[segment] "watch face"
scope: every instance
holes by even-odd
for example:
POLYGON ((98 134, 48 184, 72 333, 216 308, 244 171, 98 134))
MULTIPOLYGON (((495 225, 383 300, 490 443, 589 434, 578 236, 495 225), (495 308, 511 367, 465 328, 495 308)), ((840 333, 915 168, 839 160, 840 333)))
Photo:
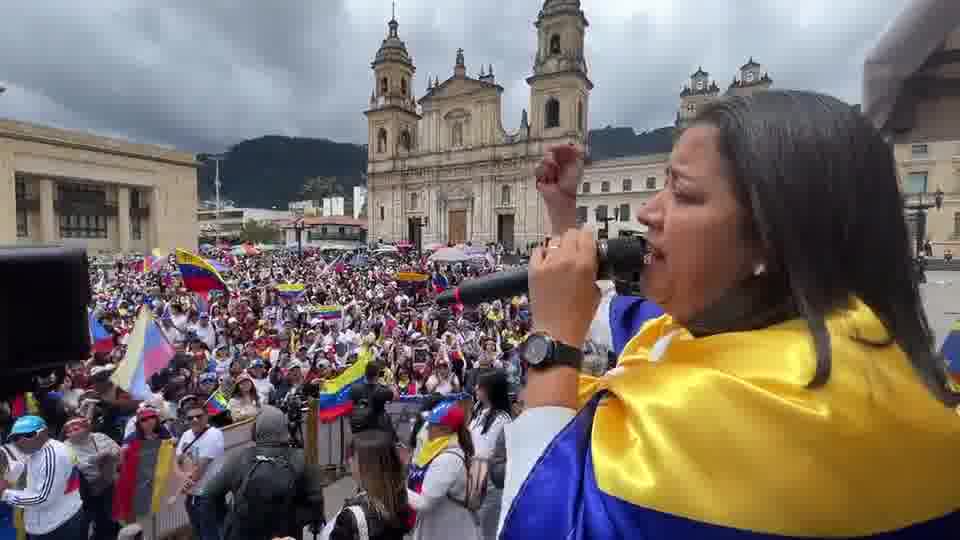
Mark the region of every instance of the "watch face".
POLYGON ((524 356, 526 361, 531 365, 539 365, 547 358, 550 349, 548 340, 542 336, 537 336, 535 335, 530 337, 526 343, 524 356))

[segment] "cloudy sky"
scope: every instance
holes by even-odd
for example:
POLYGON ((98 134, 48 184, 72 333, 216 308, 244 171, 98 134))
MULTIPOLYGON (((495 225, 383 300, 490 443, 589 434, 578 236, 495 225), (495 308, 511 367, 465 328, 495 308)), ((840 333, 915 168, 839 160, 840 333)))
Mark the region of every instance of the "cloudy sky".
MULTIPOLYGON (((5 4, 0 22, 0 79, 8 88, 0 97, 0 116, 170 145, 192 152, 219 151, 241 140, 265 134, 287 134, 356 142, 366 141, 366 122, 362 114, 373 85, 369 64, 385 34, 391 0, 35 0, 5 4)), ((816 89, 859 103, 863 56, 905 2, 899 0, 581 0, 590 24, 587 45, 590 75, 596 86, 591 98, 590 127, 630 126, 643 131, 672 123, 683 81, 701 64, 725 88, 740 65, 751 56, 766 66, 778 87, 816 89)), ((428 76, 450 77, 457 47, 464 47, 469 72, 476 77, 481 64, 493 64, 499 83, 504 86, 504 125, 515 130, 530 95, 524 78, 530 74, 537 36, 532 25, 543 0, 397 0, 400 31, 417 66, 415 90, 422 95, 428 76)))

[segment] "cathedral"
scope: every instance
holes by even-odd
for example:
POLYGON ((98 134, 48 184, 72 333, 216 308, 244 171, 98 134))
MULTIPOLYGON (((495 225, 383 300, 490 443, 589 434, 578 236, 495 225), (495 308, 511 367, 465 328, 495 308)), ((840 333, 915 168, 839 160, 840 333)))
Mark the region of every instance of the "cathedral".
POLYGON ((498 242, 508 249, 523 249, 549 235, 550 225, 537 190, 532 172, 547 148, 557 144, 586 144, 589 98, 593 85, 588 75, 583 43, 588 23, 579 0, 545 0, 534 25, 539 41, 531 75, 526 79, 530 87, 529 116, 524 109, 519 130, 509 133, 502 126, 501 101, 504 88, 497 83, 493 65, 480 66, 478 77, 469 76, 464 50, 457 50, 451 76, 444 81, 428 79, 426 93, 417 99, 414 93, 416 66, 399 33, 399 24, 394 17, 388 23, 388 32, 372 62, 374 85, 366 115, 368 122, 368 239, 388 242, 407 241, 416 246, 472 242, 476 245, 498 242))

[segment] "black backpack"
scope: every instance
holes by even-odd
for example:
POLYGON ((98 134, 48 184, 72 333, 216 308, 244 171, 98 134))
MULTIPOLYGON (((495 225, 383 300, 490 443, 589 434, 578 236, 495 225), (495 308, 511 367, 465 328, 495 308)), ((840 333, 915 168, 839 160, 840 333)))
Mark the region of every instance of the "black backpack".
POLYGON ((293 504, 297 491, 297 475, 289 460, 282 456, 271 457, 256 455, 234 498, 233 513, 234 523, 238 520, 251 529, 263 531, 284 530, 288 524, 294 520, 294 509, 293 504), (282 516, 289 516, 288 520, 278 519, 282 516))

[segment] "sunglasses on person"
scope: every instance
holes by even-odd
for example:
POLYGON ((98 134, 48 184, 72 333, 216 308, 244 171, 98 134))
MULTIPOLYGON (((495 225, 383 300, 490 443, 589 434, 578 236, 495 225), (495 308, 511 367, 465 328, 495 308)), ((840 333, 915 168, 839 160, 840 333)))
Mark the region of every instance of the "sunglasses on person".
POLYGON ((191 422, 200 420, 204 418, 206 416, 203 414, 195 414, 191 415, 187 415, 186 418, 191 422))
POLYGON ((36 438, 40 431, 34 431, 36 432, 20 434, 13 435, 9 438, 13 442, 19 442, 25 440, 30 440, 36 438))

